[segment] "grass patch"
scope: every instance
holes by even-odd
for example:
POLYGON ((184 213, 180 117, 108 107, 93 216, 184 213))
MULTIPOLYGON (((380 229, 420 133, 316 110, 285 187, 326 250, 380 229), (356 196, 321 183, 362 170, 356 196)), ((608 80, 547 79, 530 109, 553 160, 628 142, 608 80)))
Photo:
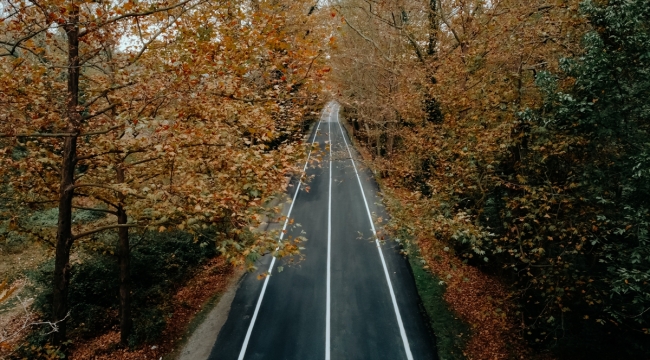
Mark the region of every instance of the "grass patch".
POLYGON ((443 297, 446 290, 444 285, 440 283, 440 279, 424 268, 424 264, 419 255, 419 251, 412 251, 415 246, 411 244, 408 259, 412 269, 418 292, 430 322, 430 325, 435 335, 438 353, 440 360, 446 360, 467 359, 463 354, 463 350, 471 332, 469 325, 465 323, 454 314, 449 308, 443 297))

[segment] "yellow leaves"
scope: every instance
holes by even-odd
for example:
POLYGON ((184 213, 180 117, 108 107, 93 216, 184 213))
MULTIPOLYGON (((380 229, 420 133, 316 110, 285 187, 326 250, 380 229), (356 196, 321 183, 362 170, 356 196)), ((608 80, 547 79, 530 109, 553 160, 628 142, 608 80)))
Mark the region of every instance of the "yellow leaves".
POLYGON ((127 11, 131 11, 134 7, 134 3, 132 1, 128 1, 122 5, 122 9, 127 11))
POLYGON ((6 279, 1 283, 0 284, 0 303, 1 303, 7 300, 17 289, 15 286, 10 286, 8 283, 8 279, 6 279))
POLYGON ((518 181, 521 184, 525 184, 527 183, 527 179, 523 176, 519 174, 518 173, 516 177, 518 181))

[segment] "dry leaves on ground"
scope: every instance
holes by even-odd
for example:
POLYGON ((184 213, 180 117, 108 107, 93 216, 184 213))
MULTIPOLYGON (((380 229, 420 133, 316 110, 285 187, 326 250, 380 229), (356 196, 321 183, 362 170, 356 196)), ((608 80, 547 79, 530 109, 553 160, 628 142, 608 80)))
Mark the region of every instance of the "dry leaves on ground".
POLYGON ((230 278, 233 274, 233 269, 221 256, 211 260, 186 284, 179 289, 173 297, 173 316, 167 320, 167 325, 163 333, 162 339, 155 344, 147 344, 134 349, 124 349, 118 347, 120 338, 119 331, 113 330, 88 341, 76 342, 71 350, 69 358, 75 360, 125 360, 158 359, 172 351, 177 346, 193 317, 202 310, 203 304, 216 294, 224 292, 230 278))

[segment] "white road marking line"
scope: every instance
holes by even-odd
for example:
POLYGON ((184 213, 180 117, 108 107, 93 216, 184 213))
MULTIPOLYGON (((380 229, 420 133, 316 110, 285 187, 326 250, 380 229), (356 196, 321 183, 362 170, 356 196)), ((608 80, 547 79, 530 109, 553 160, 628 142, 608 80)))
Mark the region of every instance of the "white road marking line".
POLYGON ((338 114, 340 107, 336 109, 337 121, 344 141, 357 177, 360 188, 369 219, 376 244, 383 267, 384 273, 386 278, 390 293, 399 328, 401 337, 403 342, 406 354, 408 360, 413 360, 413 358, 403 324, 392 285, 387 267, 376 232, 374 224, 359 175, 344 133, 340 123, 338 114))
POLYGON ((326 333, 325 356, 325 360, 330 360, 331 356, 330 347, 331 349, 331 342, 330 338, 331 332, 330 320, 331 316, 331 217, 332 185, 332 156, 331 127, 331 116, 334 108, 333 106, 328 119, 328 130, 329 152, 329 188, 328 211, 328 232, 327 255, 327 270, 326 291, 327 295, 326 302, 326 333))
MULTIPOLYGON (((252 331, 256 321, 262 302, 270 277, 273 268, 277 257, 273 257, 258 300, 250 323, 239 355, 238 360, 243 360, 245 355, 252 331)), ((299 183, 294 195, 289 209, 279 238, 279 242, 282 241, 289 219, 294 204, 302 184, 300 177, 299 179, 299 183)), ((322 115, 311 143, 310 148, 306 162, 303 168, 303 174, 306 171, 315 140, 317 136, 322 118, 322 115)), ((276 251, 280 248, 277 246, 276 251)))

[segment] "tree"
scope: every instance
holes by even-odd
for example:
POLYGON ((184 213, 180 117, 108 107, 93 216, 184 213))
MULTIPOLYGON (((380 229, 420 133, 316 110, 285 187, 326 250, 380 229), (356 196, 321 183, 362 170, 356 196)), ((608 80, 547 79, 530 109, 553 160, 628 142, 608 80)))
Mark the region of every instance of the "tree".
MULTIPOLYGON (((519 318, 512 317, 533 344, 574 348, 581 355, 590 351, 604 357, 606 345, 643 357, 648 308, 646 168, 647 109, 643 99, 647 98, 647 44, 648 4, 639 1, 581 2, 444 1, 423 4, 417 1, 386 3, 348 1, 339 3, 349 27, 342 26, 338 50, 333 56, 341 97, 361 139, 374 154, 372 164, 384 178, 383 182, 401 202, 403 213, 396 215, 437 261, 437 251, 455 253, 463 261, 505 281, 516 301, 519 318), (429 48, 432 23, 429 14, 438 22, 433 56, 418 56, 417 46, 429 48), (417 25, 410 33, 397 31, 399 8, 406 9, 407 19, 417 25), (428 97, 436 100, 438 106, 426 107, 428 97), (391 117, 390 107, 397 109, 399 116, 391 117), (431 111, 442 116, 426 116, 431 111)), ((478 331, 467 350, 476 356, 495 339, 488 339, 488 331, 478 331)), ((469 319, 473 323, 479 322, 479 316, 469 319)))
MULTIPOLYGON (((219 4, 200 0, 109 3, 54 0, 42 2, 3 3, 1 64, 2 92, 3 175, 10 178, 16 204, 45 205, 58 202, 59 218, 56 234, 31 231, 43 240, 52 242, 56 249, 53 321, 61 323, 53 338, 55 345, 65 340, 70 253, 76 240, 110 229, 118 229, 120 242, 122 342, 127 341, 130 325, 129 303, 128 227, 145 227, 162 231, 171 225, 186 231, 198 231, 216 223, 228 222, 235 233, 251 226, 262 203, 282 186, 284 175, 302 154, 296 143, 306 105, 315 99, 305 94, 320 84, 312 82, 310 71, 315 59, 317 40, 307 36, 293 40, 295 33, 312 24, 305 20, 308 6, 302 2, 256 6, 259 11, 225 2, 219 4), (77 207, 110 214, 89 226, 72 224, 72 211, 77 207), (286 15, 292 10, 299 10, 295 16, 286 15)), ((276 241, 262 236, 250 245, 224 238, 220 247, 238 263, 246 246, 249 256, 265 252, 276 241)), ((295 246, 280 251, 295 252, 295 246)))

